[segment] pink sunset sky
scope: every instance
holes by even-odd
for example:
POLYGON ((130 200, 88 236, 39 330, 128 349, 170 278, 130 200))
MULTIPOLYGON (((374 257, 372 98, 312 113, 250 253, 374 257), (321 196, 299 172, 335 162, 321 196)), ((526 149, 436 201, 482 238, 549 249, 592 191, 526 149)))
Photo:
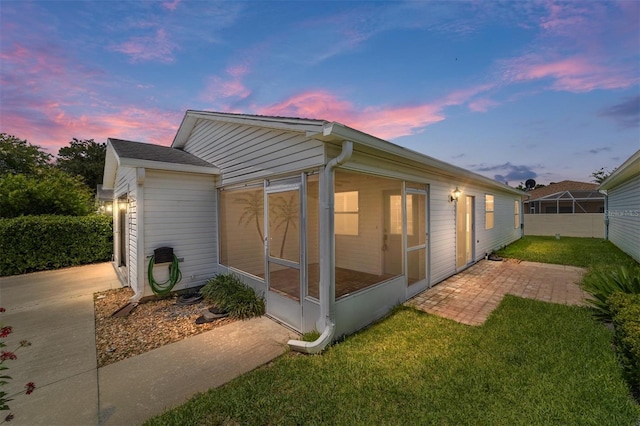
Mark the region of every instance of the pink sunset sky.
POLYGON ((544 184, 565 179, 589 181, 592 172, 602 167, 612 170, 640 148, 640 1, 550 2, 365 2, 211 2, 176 0, 143 2, 7 1, 0 3, 0 130, 43 147, 53 154, 74 138, 105 142, 108 137, 170 145, 186 109, 313 118, 335 121, 515 186, 531 177, 544 184))

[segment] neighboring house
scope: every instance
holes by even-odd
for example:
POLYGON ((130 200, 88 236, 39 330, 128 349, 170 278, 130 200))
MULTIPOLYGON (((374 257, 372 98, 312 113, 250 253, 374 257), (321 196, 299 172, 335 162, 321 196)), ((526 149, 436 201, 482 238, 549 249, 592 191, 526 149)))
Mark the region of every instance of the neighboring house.
POLYGON ((605 237, 640 263, 640 150, 638 150, 609 176, 601 183, 598 189, 606 193, 606 226, 605 237))
MULTIPOLYGON (((387 313, 391 308, 465 268, 495 250, 521 238, 522 192, 493 180, 377 138, 333 121, 192 111, 187 112, 170 148, 115 139, 108 140, 103 187, 114 189, 114 235, 115 263, 138 299, 151 294, 147 274, 150 256, 157 247, 170 246, 181 260, 182 280, 175 289, 200 286, 217 273, 233 272, 265 297, 267 314, 303 333, 315 329, 323 333, 315 343, 289 342, 295 349, 313 352, 342 335, 356 331, 387 313)), ((166 267, 150 265, 154 274, 166 274, 166 267)))
POLYGON ((595 213, 604 213, 604 195, 597 191, 598 184, 566 180, 527 192, 528 198, 524 200, 524 214, 572 214, 595 213))

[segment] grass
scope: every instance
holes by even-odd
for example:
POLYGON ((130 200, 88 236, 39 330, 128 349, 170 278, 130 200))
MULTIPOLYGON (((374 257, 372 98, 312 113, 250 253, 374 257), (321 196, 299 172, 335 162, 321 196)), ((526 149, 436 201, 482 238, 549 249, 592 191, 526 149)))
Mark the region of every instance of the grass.
POLYGON ((499 256, 518 259, 526 261, 587 267, 597 269, 614 265, 638 265, 633 259, 610 242, 602 239, 588 238, 563 237, 559 240, 554 237, 534 236, 526 236, 497 252, 499 256))
POLYGON ((569 424, 592 425, 636 425, 640 419, 640 408, 631 398, 611 349, 611 332, 592 319, 588 310, 580 307, 559 305, 507 296, 485 324, 479 327, 470 327, 405 307, 398 308, 386 319, 328 349, 320 356, 304 356, 291 353, 279 358, 269 365, 242 376, 224 386, 196 396, 184 405, 149 420, 148 425, 251 424, 352 424, 529 425, 569 424))

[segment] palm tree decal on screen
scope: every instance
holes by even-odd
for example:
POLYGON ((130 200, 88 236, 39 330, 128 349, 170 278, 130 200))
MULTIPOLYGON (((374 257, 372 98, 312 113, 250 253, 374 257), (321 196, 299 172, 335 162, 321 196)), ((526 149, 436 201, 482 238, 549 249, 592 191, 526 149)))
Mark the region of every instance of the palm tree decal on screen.
POLYGON ((234 203, 243 205, 243 212, 239 219, 238 223, 247 226, 254 222, 261 242, 264 243, 264 239, 260 224, 263 219, 263 205, 264 201, 262 191, 253 191, 248 193, 243 197, 234 198, 234 203))
POLYGON ((275 222, 275 230, 277 230, 284 226, 284 230, 280 250, 279 257, 283 259, 285 245, 289 228, 290 226, 295 229, 297 225, 298 212, 297 193, 289 195, 291 196, 287 199, 283 196, 276 197, 274 201, 271 205, 271 213, 275 222))

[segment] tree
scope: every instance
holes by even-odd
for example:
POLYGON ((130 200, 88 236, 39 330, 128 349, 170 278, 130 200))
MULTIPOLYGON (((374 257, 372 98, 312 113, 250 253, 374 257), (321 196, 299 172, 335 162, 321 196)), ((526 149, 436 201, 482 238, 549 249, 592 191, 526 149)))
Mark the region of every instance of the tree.
MULTIPOLYGON (((522 191, 528 191, 528 190, 525 185, 524 182, 520 182, 520 184, 516 187, 515 188, 522 191)), ((537 189, 545 187, 547 185, 541 184, 536 184, 534 188, 532 189, 537 189)))
POLYGON ((39 146, 30 144, 25 140, 20 139, 15 136, 4 133, 0 133, 0 176, 9 174, 13 175, 17 174, 34 175, 40 169, 49 166, 49 163, 53 156, 45 151, 39 146))
POLYGON ((603 167, 594 172, 590 175, 592 178, 592 182, 598 183, 599 184, 601 183, 608 177, 613 173, 614 173, 617 168, 615 168, 611 171, 608 171, 603 167))
POLYGON ((102 183, 106 150, 106 143, 96 143, 93 139, 81 140, 73 138, 69 146, 60 148, 58 154, 56 161, 56 166, 67 173, 73 176, 81 176, 89 187, 94 194, 98 184, 102 183))
POLYGON ((26 215, 59 215, 82 216, 91 214, 93 205, 92 201, 93 196, 80 177, 71 176, 62 171, 55 168, 46 168, 33 175, 17 174, 6 174, 0 180, 0 217, 8 218, 26 215))

